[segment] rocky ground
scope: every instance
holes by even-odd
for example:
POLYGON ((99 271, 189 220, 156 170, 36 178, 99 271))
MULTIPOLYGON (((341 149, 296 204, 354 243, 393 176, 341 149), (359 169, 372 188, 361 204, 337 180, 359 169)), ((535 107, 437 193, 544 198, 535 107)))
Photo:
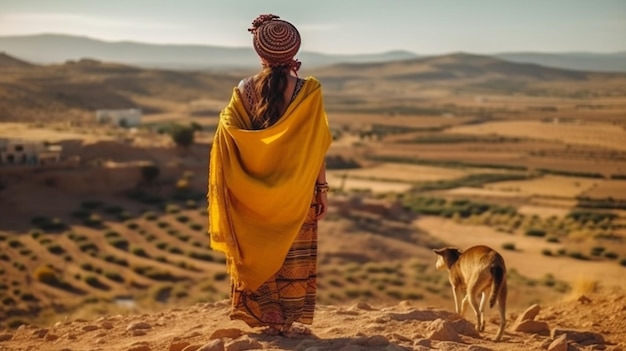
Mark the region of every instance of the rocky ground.
POLYGON ((219 351, 274 350, 316 351, 331 350, 343 351, 460 350, 484 351, 543 350, 560 351, 583 350, 626 350, 626 293, 613 293, 600 295, 591 295, 549 306, 533 305, 519 315, 509 314, 505 333, 502 342, 494 342, 498 320, 496 311, 488 311, 486 331, 478 333, 473 324, 474 319, 469 312, 466 320, 451 312, 427 307, 408 301, 391 306, 376 306, 363 302, 348 306, 318 306, 311 334, 292 337, 266 335, 257 329, 252 329, 239 321, 230 321, 228 301, 200 304, 185 308, 172 309, 153 314, 104 316, 93 320, 63 320, 46 327, 22 326, 16 330, 0 330, 0 350, 13 351, 89 351, 219 351))

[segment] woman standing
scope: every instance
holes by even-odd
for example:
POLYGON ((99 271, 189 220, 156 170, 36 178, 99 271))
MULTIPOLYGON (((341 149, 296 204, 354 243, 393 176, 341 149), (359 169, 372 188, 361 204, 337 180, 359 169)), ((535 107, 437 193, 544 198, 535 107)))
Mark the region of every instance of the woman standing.
POLYGON ((300 48, 300 35, 292 24, 274 15, 260 15, 252 24, 253 46, 261 61, 262 69, 258 74, 243 79, 233 92, 229 105, 222 111, 211 151, 208 200, 209 204, 209 230, 212 248, 225 253, 231 279, 232 319, 242 320, 252 327, 265 327, 264 332, 273 335, 281 334, 287 336, 311 333, 301 324, 312 324, 315 304, 317 261, 317 221, 325 217, 328 207, 324 157, 332 140, 323 104, 320 83, 313 77, 302 79, 296 75, 301 63, 293 58, 300 48))

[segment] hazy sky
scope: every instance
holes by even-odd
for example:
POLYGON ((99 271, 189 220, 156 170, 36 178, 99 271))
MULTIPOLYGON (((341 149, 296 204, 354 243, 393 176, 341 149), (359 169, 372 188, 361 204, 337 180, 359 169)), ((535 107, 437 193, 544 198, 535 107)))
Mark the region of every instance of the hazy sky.
POLYGON ((226 46, 249 46, 251 37, 247 30, 252 20, 260 13, 274 13, 295 24, 299 29, 303 38, 302 50, 330 53, 370 53, 394 50, 408 50, 420 54, 433 54, 460 51, 479 53, 492 53, 510 51, 527 51, 560 52, 566 51, 611 52, 626 50, 626 0, 291 0, 28 0, 0 0, 0 35, 10 35, 44 33, 60 33, 80 35, 111 41, 127 40, 156 43, 204 44, 226 46))

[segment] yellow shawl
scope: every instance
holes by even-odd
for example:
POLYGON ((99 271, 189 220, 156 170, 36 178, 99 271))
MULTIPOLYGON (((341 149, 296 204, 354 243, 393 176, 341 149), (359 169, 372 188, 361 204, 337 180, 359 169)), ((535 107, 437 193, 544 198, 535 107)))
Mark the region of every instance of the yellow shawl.
POLYGON ((243 282, 247 289, 255 290, 280 269, 289 250, 305 219, 311 203, 316 178, 332 139, 324 109, 320 84, 314 77, 308 77, 302 89, 281 118, 271 127, 261 130, 252 130, 251 122, 236 87, 233 92, 229 105, 221 112, 220 119, 211 149, 208 198, 209 228, 212 249, 225 252, 229 272, 238 282, 243 282))

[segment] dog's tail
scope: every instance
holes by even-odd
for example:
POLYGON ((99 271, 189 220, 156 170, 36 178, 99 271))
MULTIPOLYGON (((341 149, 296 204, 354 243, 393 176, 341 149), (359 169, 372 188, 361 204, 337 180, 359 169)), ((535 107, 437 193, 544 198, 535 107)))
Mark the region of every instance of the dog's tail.
POLYGON ((492 309, 498 297, 499 296, 502 288, 505 277, 505 270, 503 266, 495 264, 491 264, 490 271, 492 275, 492 285, 491 294, 489 300, 489 304, 492 309))

